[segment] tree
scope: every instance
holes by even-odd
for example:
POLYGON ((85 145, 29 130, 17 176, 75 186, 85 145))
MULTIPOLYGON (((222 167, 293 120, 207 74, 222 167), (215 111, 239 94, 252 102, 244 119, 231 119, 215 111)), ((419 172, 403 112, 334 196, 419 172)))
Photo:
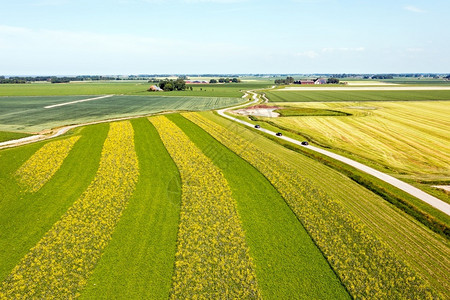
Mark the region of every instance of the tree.
POLYGON ((328 78, 327 80, 327 84, 337 84, 339 83, 339 79, 335 78, 328 78))
POLYGON ((167 82, 164 86, 163 90, 166 91, 172 91, 174 90, 174 86, 172 82, 167 82))
POLYGON ((215 79, 210 79, 209 83, 212 84, 218 83, 217 82, 217 80, 215 79))

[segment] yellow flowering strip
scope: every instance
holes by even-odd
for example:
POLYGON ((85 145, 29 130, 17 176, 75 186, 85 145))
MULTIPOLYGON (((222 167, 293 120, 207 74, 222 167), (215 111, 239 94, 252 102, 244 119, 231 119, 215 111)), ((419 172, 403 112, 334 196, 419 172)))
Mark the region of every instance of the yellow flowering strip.
POLYGON ((427 299, 436 297, 435 292, 404 263, 400 260, 366 228, 360 220, 346 211, 340 203, 329 197, 326 193, 300 174, 289 165, 272 154, 263 151, 253 144, 214 122, 196 113, 188 113, 184 116, 201 127, 219 141, 241 156, 259 170, 277 189, 300 220, 323 253, 347 289, 354 298, 369 299, 427 299))
POLYGON ((20 184, 26 188, 30 192, 36 192, 47 182, 48 182, 60 167, 74 145, 81 136, 74 136, 74 137, 47 143, 35 153, 16 171, 16 175, 20 184))
POLYGON ((257 285, 255 272, 234 199, 231 194, 231 190, 223 174, 175 124, 163 116, 150 119, 158 131, 165 146, 179 169, 182 181, 182 200, 178 235, 176 259, 171 295, 172 299, 199 298, 204 299, 236 299, 261 298, 257 285))
POLYGON ((134 134, 131 123, 127 122, 112 123, 103 147, 99 168, 94 179, 87 189, 62 217, 29 252, 0 285, 0 299, 6 298, 13 299, 31 298, 36 299, 67 299, 76 297, 88 278, 101 255, 102 250, 106 247, 128 201, 134 190, 138 177, 138 162, 134 146, 134 134))

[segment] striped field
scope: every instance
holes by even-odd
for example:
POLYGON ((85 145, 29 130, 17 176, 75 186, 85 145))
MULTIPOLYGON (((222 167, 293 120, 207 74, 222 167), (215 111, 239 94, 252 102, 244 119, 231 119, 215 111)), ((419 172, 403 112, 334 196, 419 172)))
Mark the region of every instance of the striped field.
POLYGON ((169 115, 93 125, 79 128, 57 139, 0 151, 0 298, 166 299, 199 298, 285 299, 418 298, 449 298, 450 248, 448 241, 346 177, 311 159, 289 150, 251 131, 208 112, 169 115), (27 173, 43 174, 36 184, 27 173))

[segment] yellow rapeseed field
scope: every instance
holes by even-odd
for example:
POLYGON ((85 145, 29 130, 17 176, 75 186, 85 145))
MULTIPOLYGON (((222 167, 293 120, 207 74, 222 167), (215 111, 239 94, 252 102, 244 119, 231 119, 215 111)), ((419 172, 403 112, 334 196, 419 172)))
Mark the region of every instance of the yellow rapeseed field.
POLYGON ((102 250, 106 247, 128 201, 133 192, 139 175, 137 158, 134 143, 134 134, 131 122, 112 123, 102 151, 99 168, 94 179, 87 189, 62 217, 29 252, 19 263, 5 280, 0 284, 0 299, 68 299, 76 297, 101 256, 102 250))
POLYGON ((241 156, 259 170, 277 189, 297 216, 321 250, 350 293, 354 298, 369 299, 432 299, 438 297, 428 285, 403 262, 398 259, 389 249, 367 230, 364 224, 357 218, 344 209, 341 203, 333 199, 307 179, 303 177, 286 163, 273 155, 263 151, 225 128, 195 113, 182 114, 201 127, 219 141, 241 156))
POLYGON ((25 187, 26 190, 30 192, 36 192, 47 182, 48 182, 60 167, 74 145, 81 136, 74 136, 74 137, 47 143, 35 153, 16 171, 16 176, 20 185, 25 187))
POLYGON ((182 200, 177 245, 176 259, 171 294, 171 299, 256 299, 261 297, 258 289, 254 267, 245 239, 245 235, 229 185, 220 169, 212 163, 176 125, 165 117, 149 118, 158 131, 165 146, 179 168, 182 181, 182 200))

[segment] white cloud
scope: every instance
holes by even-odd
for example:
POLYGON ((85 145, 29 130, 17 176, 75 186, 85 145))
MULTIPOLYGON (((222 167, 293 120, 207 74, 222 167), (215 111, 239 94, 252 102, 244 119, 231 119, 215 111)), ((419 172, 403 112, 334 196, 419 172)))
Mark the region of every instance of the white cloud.
POLYGON ((405 5, 404 9, 411 12, 418 13, 425 13, 426 11, 417 7, 410 5, 406 6, 405 5))

